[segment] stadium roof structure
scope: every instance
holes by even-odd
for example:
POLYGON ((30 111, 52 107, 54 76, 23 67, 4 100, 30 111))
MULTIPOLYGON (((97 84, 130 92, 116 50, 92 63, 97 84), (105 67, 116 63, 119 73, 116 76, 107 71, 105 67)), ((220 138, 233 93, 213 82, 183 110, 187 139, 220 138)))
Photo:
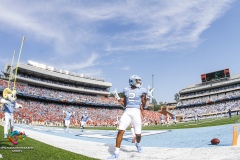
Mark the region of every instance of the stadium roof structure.
MULTIPOLYGON (((21 73, 38 77, 55 81, 59 81, 64 83, 68 83, 85 86, 89 86, 99 88, 107 89, 111 87, 113 83, 103 81, 102 79, 94 78, 88 76, 84 76, 81 74, 70 74, 72 73, 64 71, 66 72, 62 72, 64 70, 53 69, 50 70, 46 68, 46 69, 32 65, 19 63, 17 70, 18 73, 21 73)), ((16 78, 18 83, 19 82, 26 83, 38 86, 42 86, 50 88, 55 88, 55 89, 82 93, 96 95, 101 95, 106 96, 110 94, 110 92, 108 91, 95 90, 83 88, 77 88, 60 85, 41 81, 23 77, 21 76, 17 76, 16 78)), ((10 71, 6 71, 12 66, 9 66, 5 68, 4 74, 8 77, 10 71)), ((13 66, 13 74, 16 70, 16 66, 13 66)), ((14 76, 11 76, 13 81, 14 76)))

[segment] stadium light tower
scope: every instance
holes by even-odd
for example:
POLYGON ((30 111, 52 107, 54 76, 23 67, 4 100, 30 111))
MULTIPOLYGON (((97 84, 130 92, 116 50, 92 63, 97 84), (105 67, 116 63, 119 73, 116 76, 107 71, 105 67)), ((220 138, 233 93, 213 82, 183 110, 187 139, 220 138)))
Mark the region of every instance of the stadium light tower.
MULTIPOLYGON (((152 73, 152 89, 154 86, 154 82, 153 84, 154 80, 154 75, 152 73)), ((152 95, 153 97, 153 92, 152 91, 152 95)), ((152 104, 153 102, 153 98, 152 99, 152 104)))

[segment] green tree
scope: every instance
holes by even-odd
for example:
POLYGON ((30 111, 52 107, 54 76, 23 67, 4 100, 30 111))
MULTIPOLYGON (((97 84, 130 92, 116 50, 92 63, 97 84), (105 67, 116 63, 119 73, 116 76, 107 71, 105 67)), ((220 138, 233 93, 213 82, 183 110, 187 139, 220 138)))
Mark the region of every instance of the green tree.
POLYGON ((179 102, 179 96, 180 96, 177 92, 174 96, 174 100, 177 102, 179 102))
POLYGON ((118 94, 120 98, 124 98, 124 96, 123 92, 119 92, 118 94))
POLYGON ((152 98, 152 103, 153 105, 157 105, 157 103, 156 99, 152 98))
POLYGON ((158 111, 160 109, 160 105, 158 105, 156 99, 154 99, 153 97, 152 102, 153 107, 151 109, 155 111, 158 111))
POLYGON ((164 104, 161 100, 158 105, 158 107, 156 111, 160 110, 161 108, 162 106, 163 108, 164 104))
MULTIPOLYGON (((124 98, 124 96, 123 92, 119 92, 118 94, 120 98, 124 98)), ((111 92, 109 96, 110 97, 114 97, 114 96, 111 92)))
POLYGON ((154 107, 154 111, 156 111, 160 110, 161 106, 160 108, 160 105, 155 105, 154 107))

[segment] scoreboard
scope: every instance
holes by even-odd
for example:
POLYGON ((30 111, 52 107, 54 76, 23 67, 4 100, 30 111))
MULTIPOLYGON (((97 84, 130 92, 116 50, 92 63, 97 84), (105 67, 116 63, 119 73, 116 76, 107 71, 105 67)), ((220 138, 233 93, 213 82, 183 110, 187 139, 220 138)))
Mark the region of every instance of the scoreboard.
POLYGON ((228 68, 226 69, 217 71, 205 74, 202 74, 201 77, 202 82, 207 82, 216 80, 223 79, 229 77, 230 77, 230 72, 228 68))

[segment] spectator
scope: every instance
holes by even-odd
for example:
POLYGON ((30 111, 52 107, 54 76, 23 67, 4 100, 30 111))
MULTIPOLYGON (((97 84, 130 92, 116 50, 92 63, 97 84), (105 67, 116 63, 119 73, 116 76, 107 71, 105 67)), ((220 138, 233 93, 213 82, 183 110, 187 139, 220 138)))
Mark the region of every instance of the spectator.
POLYGON ((228 110, 229 118, 232 118, 232 113, 231 109, 228 110))

